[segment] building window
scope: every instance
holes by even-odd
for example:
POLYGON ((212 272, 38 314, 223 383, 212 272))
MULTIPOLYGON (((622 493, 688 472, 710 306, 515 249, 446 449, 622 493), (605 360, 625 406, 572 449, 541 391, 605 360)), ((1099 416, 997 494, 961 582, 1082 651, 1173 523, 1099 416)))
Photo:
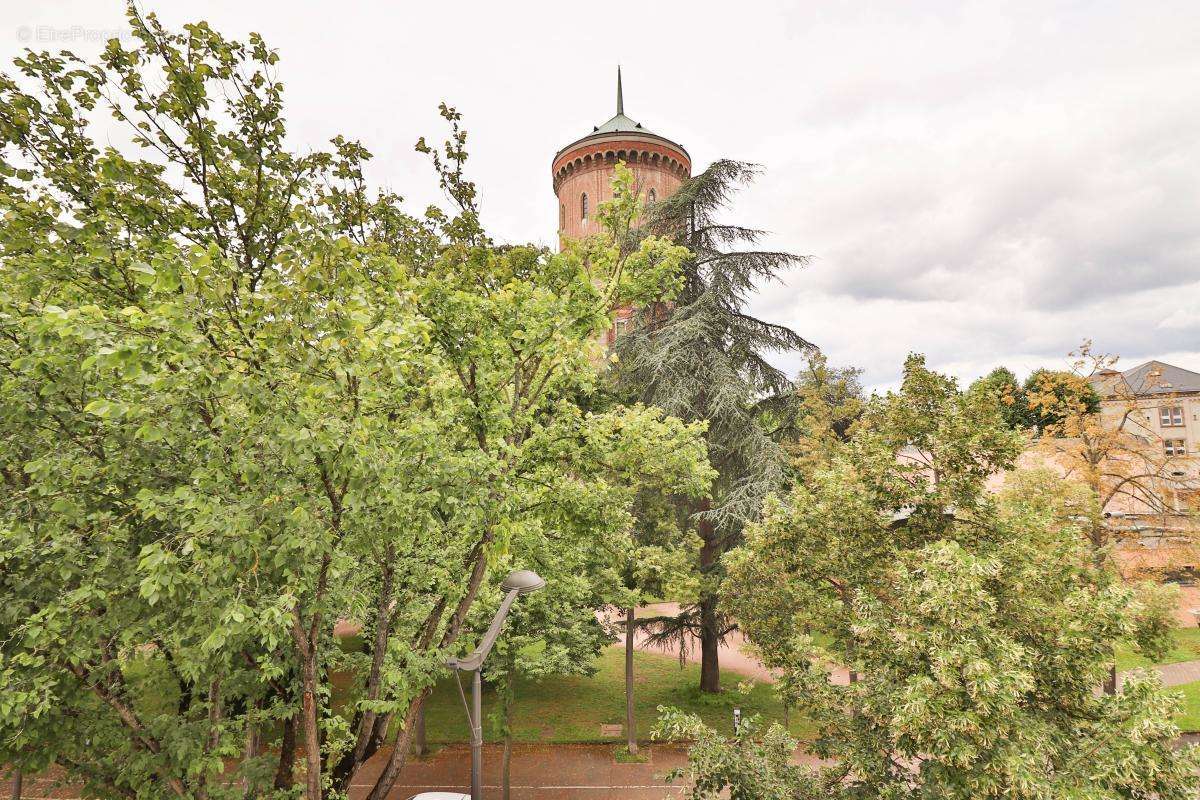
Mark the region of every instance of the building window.
POLYGON ((1167 407, 1159 407, 1160 419, 1160 425, 1163 427, 1181 427, 1184 423, 1182 406, 1167 407))
POLYGON ((1164 439, 1164 453, 1168 456, 1180 456, 1186 454, 1186 443, 1184 439, 1164 439))
POLYGON ((588 218, 588 197, 586 193, 581 194, 581 220, 586 222, 588 218))
POLYGON ((655 203, 657 198, 655 189, 651 188, 648 193, 648 203, 652 204, 655 203))
POLYGON ((559 226, 560 230, 565 230, 565 218, 566 220, 565 204, 560 204, 560 215, 559 226))

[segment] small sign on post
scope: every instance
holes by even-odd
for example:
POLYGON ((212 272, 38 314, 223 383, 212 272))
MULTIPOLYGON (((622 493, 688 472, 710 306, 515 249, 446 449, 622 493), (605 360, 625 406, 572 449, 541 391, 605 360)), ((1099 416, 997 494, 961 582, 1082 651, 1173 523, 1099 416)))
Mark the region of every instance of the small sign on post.
POLYGON ((738 706, 733 709, 733 722, 735 735, 740 733, 741 718, 742 714, 741 710, 738 706))

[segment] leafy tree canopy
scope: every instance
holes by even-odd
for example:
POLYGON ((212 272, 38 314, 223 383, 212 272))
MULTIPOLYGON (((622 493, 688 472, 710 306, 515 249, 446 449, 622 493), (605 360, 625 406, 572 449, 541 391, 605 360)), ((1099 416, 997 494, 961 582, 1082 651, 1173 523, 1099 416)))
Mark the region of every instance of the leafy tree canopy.
MULTIPOLYGON (((699 501, 676 497, 668 499, 681 528, 695 533, 699 546, 695 561, 698 589, 696 602, 686 604, 681 615, 646 620, 658 643, 686 648, 699 639, 701 654, 701 690, 719 691, 718 645, 734 626, 717 611, 723 571, 722 555, 739 540, 743 526, 759 514, 765 497, 785 484, 787 458, 767 419, 772 412, 780 416, 793 400, 788 376, 769 362, 771 352, 807 349, 811 345, 791 329, 756 318, 745 309, 749 297, 763 283, 777 279, 783 270, 806 263, 806 257, 756 247, 765 232, 724 222, 720 219, 734 192, 758 174, 756 165, 721 159, 683 183, 675 193, 649 208, 641 231, 646 237, 669 236, 689 251, 681 266, 681 286, 671 302, 642 306, 631 331, 616 341, 615 383, 621 396, 656 406, 681 419, 706 423, 705 441, 716 475, 710 497, 699 501)), ((643 516, 660 517, 660 507, 648 507, 643 516)))
POLYGON ((785 448, 791 457, 792 466, 800 480, 826 464, 836 452, 839 444, 848 440, 853 426, 863 413, 865 401, 861 380, 861 370, 853 367, 842 368, 831 366, 823 353, 812 351, 808 354, 806 366, 797 375, 794 382, 795 397, 780 428, 785 448))
POLYGON ((1100 409, 1100 397, 1090 382, 1074 370, 1058 370, 1038 369, 1032 372, 1022 385, 1013 372, 1004 367, 998 367, 987 375, 975 381, 970 390, 987 392, 993 395, 1000 404, 1003 418, 1010 427, 1021 430, 1033 429, 1040 433, 1055 435, 1065 419, 1074 414, 1096 414, 1100 409))
POLYGON ((987 476, 1012 464, 1020 439, 1003 421, 1002 409, 988 393, 959 391, 953 380, 927 370, 921 358, 911 357, 900 390, 871 400, 853 436, 823 472, 771 506, 764 520, 748 529, 746 544, 731 556, 728 603, 766 662, 782 674, 781 690, 819 729, 811 751, 830 761, 812 769, 789 763, 794 743, 778 728, 745 731, 730 741, 716 735, 690 716, 670 713, 659 733, 697 739, 686 773, 696 781, 692 797, 786 798, 1074 798, 1191 797, 1197 788, 1197 751, 1175 749, 1174 700, 1150 674, 1132 677, 1118 696, 1097 694, 1115 641, 1133 639, 1149 652, 1163 646, 1163 605, 1127 586, 1094 562, 1082 533, 1097 504, 1091 489, 1044 471, 1015 474, 999 497, 984 491, 987 476), (851 681, 830 681, 830 665, 850 667, 851 681))
POLYGON ((530 247, 495 248, 480 225, 458 113, 443 106, 452 134, 442 147, 418 144, 431 157, 452 209, 408 214, 397 196, 365 185, 366 148, 348 139, 302 155, 288 149, 277 54, 258 37, 232 42, 201 22, 173 32, 130 5, 131 45, 112 40, 95 65, 66 54, 27 53, 0 83, 0 595, 0 760, 35 771, 55 761, 96 797, 293 796, 300 744, 305 795, 312 800, 345 791, 365 760, 401 732, 368 796, 384 798, 400 770, 418 705, 456 642, 494 563, 530 565, 547 554, 611 546, 629 529, 633 497, 643 489, 697 496, 710 478, 700 429, 638 404, 592 413, 580 404, 599 383, 598 339, 617 303, 649 304, 672 296, 685 250, 655 236, 627 244, 639 208, 626 171, 602 213, 607 233, 555 255, 530 247), (362 620, 370 652, 344 655, 331 638, 337 619, 362 620), (340 715, 330 708, 332 675, 353 675, 350 697, 340 715), (111 113, 128 138, 93 125, 102 112, 111 113))

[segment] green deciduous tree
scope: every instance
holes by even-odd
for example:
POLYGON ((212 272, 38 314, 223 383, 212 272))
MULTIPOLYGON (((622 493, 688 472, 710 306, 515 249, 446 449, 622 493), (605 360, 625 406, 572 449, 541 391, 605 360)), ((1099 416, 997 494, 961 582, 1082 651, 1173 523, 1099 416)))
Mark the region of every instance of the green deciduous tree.
POLYGON ((862 414, 864 406, 864 393, 860 382, 861 370, 852 367, 842 368, 830 366, 825 355, 815 350, 808 353, 806 366, 797 375, 794 382, 794 400, 780 424, 784 445, 799 481, 829 462, 841 443, 849 439, 852 427, 862 414))
POLYGON ((616 341, 616 380, 621 391, 683 420, 707 422, 706 440, 712 465, 717 473, 711 499, 678 501, 676 507, 681 521, 701 542, 696 562, 701 581, 697 601, 676 618, 653 620, 658 640, 683 645, 698 639, 701 653, 700 689, 709 692, 719 691, 719 644, 733 624, 718 611, 723 554, 738 541, 744 524, 756 516, 765 497, 783 484, 786 459, 780 446, 763 425, 763 413, 785 401, 792 385, 785 374, 766 360, 768 352, 802 350, 810 345, 789 328, 759 320, 746 312, 746 301, 761 283, 776 279, 782 270, 804 263, 806 258, 787 253, 751 249, 763 232, 718 221, 732 193, 756 175, 755 166, 722 159, 686 182, 673 195, 652 207, 642 228, 649 235, 667 235, 691 252, 684 264, 682 286, 672 303, 644 306, 631 331, 616 341))
POLYGON ((695 568, 695 555, 701 543, 686 525, 680 525, 678 510, 671 498, 653 490, 640 493, 636 507, 637 519, 624 549, 619 553, 615 562, 618 566, 622 590, 613 607, 624 616, 620 628, 624 638, 626 751, 630 755, 638 755, 637 727, 635 715, 635 683, 634 657, 639 622, 636 615, 638 606, 666 597, 677 598, 695 597, 698 585, 695 568))
MULTIPOLYGON (((548 583, 545 590, 523 597, 506 623, 504 635, 484 668, 484 678, 495 683, 498 700, 494 714, 494 723, 503 741, 501 768, 502 798, 510 798, 512 745, 519 685, 558 675, 590 675, 595 673, 598 654, 613 640, 596 614, 612 600, 613 591, 619 586, 611 569, 604 568, 613 563, 610 555, 598 569, 571 554, 555 550, 536 560, 536 569, 548 583)), ((495 603, 481 603, 481 607, 493 608, 495 603)))
POLYGON ((985 391, 993 395, 1000 404, 1003 418, 1010 427, 1021 430, 1032 429, 1039 433, 1050 432, 1062 424, 1067 414, 1076 413, 1096 414, 1100 407, 1100 397, 1094 388, 1073 371, 1040 368, 1031 372, 1022 385, 1013 372, 1004 367, 998 367, 987 375, 976 380, 969 388, 973 391, 985 391))
POLYGON ((971 384, 970 390, 991 392, 1000 405, 1002 415, 1006 423, 1014 429, 1024 430, 1036 424, 1028 405, 1025 390, 1013 372, 1002 366, 994 369, 985 376, 971 384))
POLYGON ((521 564, 550 548, 562 551, 624 541, 637 491, 702 495, 708 475, 700 429, 638 405, 591 413, 582 404, 599 383, 599 337, 618 303, 652 304, 671 295, 684 250, 654 236, 629 245, 628 230, 640 211, 626 173, 602 213, 608 234, 554 255, 531 247, 494 248, 479 224, 474 186, 463 177, 466 137, 449 107, 450 140, 428 152, 453 210, 409 215, 394 195, 368 190, 362 168, 371 154, 347 139, 302 156, 288 149, 276 55, 257 36, 235 43, 200 23, 171 32, 130 5, 131 45, 111 41, 96 65, 64 55, 27 53, 0 85, 0 596, 0 760, 34 771, 55 762, 90 795, 105 797, 293 796, 299 779, 309 800, 344 793, 368 758, 382 761, 367 797, 385 798, 404 763, 416 714, 499 557, 521 564), (331 636, 338 618, 363 621, 366 653, 342 653, 331 636), (334 675, 350 681, 344 709, 331 708, 334 675), (116 131, 95 128, 105 110, 122 126, 116 131))
POLYGON ((1090 382, 1075 371, 1039 369, 1030 374, 1023 385, 1025 404, 1029 411, 1029 420, 1039 431, 1057 435, 1054 430, 1061 426, 1069 416, 1081 414, 1097 414, 1100 409, 1100 397, 1090 382))
POLYGON ((1095 498, 1087 487, 1063 481, 1048 471, 1014 474, 998 497, 985 492, 985 478, 1012 463, 1020 440, 989 393, 959 391, 952 380, 928 371, 920 358, 909 358, 900 390, 871 401, 851 440, 816 478, 770 506, 762 523, 749 527, 745 546, 731 555, 729 604, 754 644, 785 677, 782 688, 819 729, 810 751, 830 761, 824 766, 803 769, 788 762, 794 744, 778 729, 725 741, 686 715, 668 715, 660 733, 698 737, 689 766, 697 798, 711 798, 726 790, 741 798, 1186 798, 1197 790, 1197 752, 1175 749, 1174 698, 1149 674, 1133 677, 1118 696, 1098 694, 1114 641, 1131 637, 1149 651, 1161 645, 1160 609, 1147 607, 1113 573, 1097 566, 1081 533, 1095 498), (853 670, 848 684, 830 682, 828 670, 837 663, 853 670))

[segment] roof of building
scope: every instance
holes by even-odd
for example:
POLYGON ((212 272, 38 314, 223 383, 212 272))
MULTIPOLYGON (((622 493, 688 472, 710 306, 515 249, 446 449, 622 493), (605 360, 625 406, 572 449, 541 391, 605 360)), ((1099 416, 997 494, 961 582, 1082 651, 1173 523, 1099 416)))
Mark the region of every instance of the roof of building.
POLYGON ((1156 360, 1152 360, 1120 373, 1103 373, 1092 380, 1094 385, 1105 395, 1116 394, 1114 385, 1117 379, 1124 383, 1128 391, 1136 396, 1200 392, 1200 373, 1199 373, 1156 360))
POLYGON ((634 131, 646 133, 651 133, 642 127, 641 123, 635 121, 624 114, 622 81, 621 70, 618 65, 617 98, 616 114, 606 122, 594 128, 594 133, 606 133, 626 131, 634 131))
POLYGON ((558 151, 557 156, 592 138, 615 133, 634 133, 652 136, 670 144, 681 151, 686 155, 686 150, 676 143, 643 127, 641 123, 634 120, 624 113, 622 77, 620 67, 618 67, 616 114, 603 123, 594 127, 592 132, 566 146, 558 151))

